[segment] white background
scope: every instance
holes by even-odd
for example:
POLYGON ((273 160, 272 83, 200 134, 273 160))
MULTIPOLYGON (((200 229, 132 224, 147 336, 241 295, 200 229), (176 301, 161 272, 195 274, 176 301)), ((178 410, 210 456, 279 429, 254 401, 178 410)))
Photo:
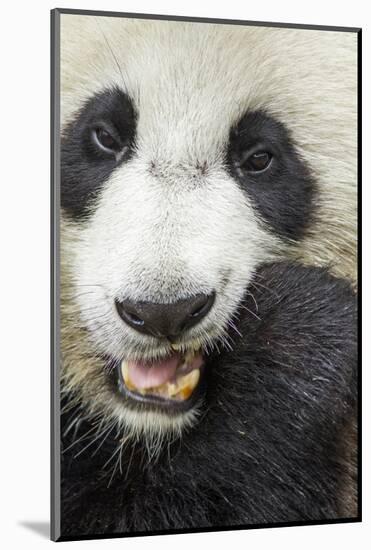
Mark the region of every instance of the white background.
MULTIPOLYGON (((27 547, 31 549, 53 544, 48 540, 49 496, 49 180, 49 9, 57 7, 200 16, 253 20, 363 27, 363 52, 370 70, 370 17, 365 13, 369 2, 358 0, 336 1, 302 1, 268 0, 252 2, 229 0, 218 5, 210 1, 190 0, 184 1, 136 0, 116 1, 93 0, 76 2, 23 1, 13 2, 8 1, 1 6, 0 122, 1 158, 0 178, 0 266, 0 311, 2 352, 0 358, 1 378, 0 395, 1 417, 0 544, 6 549, 27 547)), ((271 529, 229 533, 196 534, 171 537, 153 537, 65 543, 75 547, 102 547, 124 545, 128 549, 163 548, 214 545, 285 549, 298 548, 366 548, 366 535, 370 535, 370 476, 371 466, 369 437, 370 389, 368 331, 369 325, 364 323, 365 342, 363 390, 364 398, 364 524, 271 529)), ((370 110, 364 107, 365 136, 364 145, 363 209, 367 211, 370 200, 369 170, 370 110)), ((364 244, 364 310, 370 310, 370 257, 367 252, 371 226, 365 213, 364 244)), ((370 98, 370 72, 364 63, 364 98, 370 98)))

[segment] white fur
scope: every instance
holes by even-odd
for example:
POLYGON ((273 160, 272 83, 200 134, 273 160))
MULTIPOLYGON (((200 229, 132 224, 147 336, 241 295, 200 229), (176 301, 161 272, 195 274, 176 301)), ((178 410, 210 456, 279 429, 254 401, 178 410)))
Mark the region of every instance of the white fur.
POLYGON ((127 298, 160 302, 172 302, 189 295, 215 290, 217 298, 211 313, 183 340, 185 348, 194 341, 210 347, 222 338, 256 266, 273 257, 295 257, 312 264, 331 264, 335 272, 353 277, 355 272, 356 184, 356 34, 332 32, 266 28, 63 15, 61 52, 62 122, 66 126, 87 98, 101 90, 116 85, 126 90, 133 99, 139 115, 137 131, 137 153, 131 161, 117 168, 103 187, 95 213, 83 224, 64 221, 62 234, 63 322, 65 336, 62 340, 65 384, 90 403, 92 390, 100 409, 135 431, 146 432, 168 430, 176 431, 193 420, 187 414, 170 419, 163 414, 131 413, 113 398, 103 400, 97 380, 104 385, 102 361, 97 359, 97 353, 106 353, 116 358, 159 357, 169 350, 152 338, 141 335, 123 324, 114 307, 114 298, 127 298), (258 217, 246 196, 225 170, 223 156, 231 126, 249 109, 263 109, 285 123, 290 130, 298 150, 314 172, 319 186, 316 220, 303 243, 289 247, 267 229, 258 217))

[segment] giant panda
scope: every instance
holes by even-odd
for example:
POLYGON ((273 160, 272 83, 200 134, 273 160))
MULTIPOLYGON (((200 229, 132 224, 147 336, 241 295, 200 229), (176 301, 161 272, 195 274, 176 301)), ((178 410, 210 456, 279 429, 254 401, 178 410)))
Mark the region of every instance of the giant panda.
POLYGON ((65 14, 61 16, 61 220, 60 225, 61 295, 61 535, 65 538, 335 520, 357 517, 356 429, 357 366, 356 355, 356 98, 357 34, 343 32, 65 14))

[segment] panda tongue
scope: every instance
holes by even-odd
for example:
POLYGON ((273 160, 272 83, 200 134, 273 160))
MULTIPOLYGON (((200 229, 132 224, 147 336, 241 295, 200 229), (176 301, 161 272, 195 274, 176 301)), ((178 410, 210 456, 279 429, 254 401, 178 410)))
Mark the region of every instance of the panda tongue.
POLYGON ((129 376, 131 382, 136 388, 141 389, 153 388, 161 385, 171 380, 174 376, 181 357, 179 353, 173 353, 170 357, 154 362, 149 363, 138 361, 139 362, 130 361, 127 363, 129 376))

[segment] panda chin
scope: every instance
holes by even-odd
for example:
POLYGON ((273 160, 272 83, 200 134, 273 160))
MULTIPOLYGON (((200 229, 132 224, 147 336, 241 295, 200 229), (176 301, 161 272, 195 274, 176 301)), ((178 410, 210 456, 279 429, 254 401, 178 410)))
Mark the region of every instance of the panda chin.
POLYGON ((133 361, 123 360, 118 366, 118 382, 119 390, 126 400, 133 404, 170 413, 179 413, 184 412, 192 408, 200 397, 204 384, 204 360, 202 354, 193 350, 182 354, 176 350, 164 359, 148 361, 133 361))

